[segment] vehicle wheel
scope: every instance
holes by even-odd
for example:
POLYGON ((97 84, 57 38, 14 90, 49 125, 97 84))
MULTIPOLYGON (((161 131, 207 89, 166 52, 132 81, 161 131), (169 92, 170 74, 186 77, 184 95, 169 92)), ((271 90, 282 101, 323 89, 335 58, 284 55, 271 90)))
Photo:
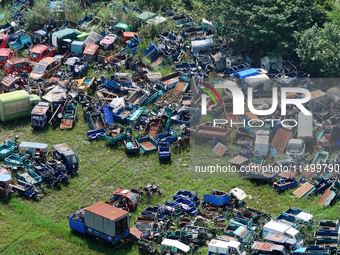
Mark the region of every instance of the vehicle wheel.
POLYGON ((38 203, 41 199, 41 196, 39 195, 38 194, 35 198, 35 199, 38 203))
POLYGON ((70 180, 66 179, 64 181, 65 186, 68 186, 69 185, 69 181, 70 180))
POLYGON ((58 184, 57 182, 55 186, 57 190, 60 190, 61 188, 61 183, 59 181, 58 184))

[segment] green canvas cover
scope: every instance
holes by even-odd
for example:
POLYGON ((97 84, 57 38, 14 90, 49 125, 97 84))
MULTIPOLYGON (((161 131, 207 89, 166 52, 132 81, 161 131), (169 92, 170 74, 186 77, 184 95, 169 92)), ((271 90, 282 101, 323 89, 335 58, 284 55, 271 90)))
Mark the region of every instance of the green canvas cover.
POLYGON ((146 20, 156 17, 156 14, 151 12, 143 12, 143 13, 137 16, 137 17, 145 22, 146 20))
POLYGON ((52 36, 52 44, 54 45, 58 45, 62 39, 68 39, 75 40, 78 35, 82 33, 80 31, 76 29, 67 28, 53 33, 52 36))
POLYGON ((131 26, 126 24, 125 22, 121 21, 117 23, 114 27, 116 29, 122 29, 126 32, 127 32, 131 30, 131 26))

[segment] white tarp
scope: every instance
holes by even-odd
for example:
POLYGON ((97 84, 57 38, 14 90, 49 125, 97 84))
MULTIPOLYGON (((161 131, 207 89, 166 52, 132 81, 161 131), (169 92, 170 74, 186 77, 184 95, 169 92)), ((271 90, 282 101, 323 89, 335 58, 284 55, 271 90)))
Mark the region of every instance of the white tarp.
POLYGON ((119 98, 115 98, 111 101, 110 105, 113 109, 113 113, 117 113, 120 109, 125 107, 125 101, 123 97, 117 97, 119 98))
POLYGON ((158 24, 166 23, 167 21, 167 19, 163 17, 159 16, 154 17, 156 18, 148 19, 146 22, 146 23, 151 24, 151 23, 158 24))
POLYGON ((190 251, 190 247, 187 245, 186 245, 179 241, 165 238, 162 242, 161 244, 169 247, 174 247, 181 250, 181 251, 186 252, 186 253, 190 251))

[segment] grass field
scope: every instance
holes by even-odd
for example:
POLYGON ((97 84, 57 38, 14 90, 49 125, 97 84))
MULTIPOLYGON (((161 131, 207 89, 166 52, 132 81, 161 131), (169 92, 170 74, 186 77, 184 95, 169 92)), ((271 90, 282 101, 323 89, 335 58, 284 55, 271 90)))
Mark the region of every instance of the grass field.
POLYGON ((76 152, 80 159, 78 175, 72 178, 68 187, 63 186, 60 191, 50 189, 39 203, 16 196, 9 200, 4 199, 0 200, 0 253, 7 254, 138 254, 137 246, 130 246, 124 250, 118 250, 103 241, 73 233, 69 228, 67 216, 78 210, 79 206, 109 199, 111 193, 118 187, 131 188, 140 188, 144 185, 151 182, 160 183, 163 190, 163 196, 154 198, 139 204, 137 211, 133 212, 131 222, 133 223, 135 219, 148 204, 164 203, 168 199, 172 199, 173 194, 179 189, 197 190, 200 197, 212 188, 227 191, 236 186, 241 188, 252 197, 247 200, 248 205, 276 216, 290 206, 311 210, 316 219, 334 219, 339 218, 340 206, 339 202, 333 206, 326 208, 317 205, 318 197, 311 197, 307 199, 301 200, 292 195, 292 189, 280 194, 267 185, 240 178, 205 178, 199 179, 189 172, 190 159, 190 153, 189 148, 173 154, 171 164, 160 164, 156 154, 128 157, 122 147, 113 147, 106 145, 104 141, 89 141, 86 135, 88 124, 84 122, 81 109, 79 109, 78 121, 73 129, 68 131, 62 131, 57 127, 50 127, 41 131, 33 131, 29 123, 29 119, 7 123, 0 126, 0 141, 7 139, 14 139, 15 135, 19 135, 20 141, 27 141, 47 143, 51 149, 53 144, 65 142, 76 152))

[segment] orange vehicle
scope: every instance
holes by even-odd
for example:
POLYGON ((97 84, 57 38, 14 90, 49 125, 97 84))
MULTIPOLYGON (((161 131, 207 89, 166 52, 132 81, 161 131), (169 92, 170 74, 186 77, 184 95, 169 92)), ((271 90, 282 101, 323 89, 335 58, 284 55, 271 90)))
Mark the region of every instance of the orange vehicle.
POLYGON ((56 50, 52 47, 41 44, 40 44, 38 45, 37 45, 28 52, 27 58, 35 62, 38 62, 44 58, 49 57, 53 57, 55 54, 56 50))
POLYGON ((12 59, 15 55, 15 51, 13 49, 7 48, 0 48, 0 67, 4 66, 7 61, 7 60, 12 59))
POLYGON ((61 67, 61 63, 57 61, 57 59, 52 57, 48 57, 43 59, 38 63, 36 64, 31 73, 30 76, 31 79, 45 78, 49 76, 61 67))
POLYGON ((135 34, 138 39, 139 37, 138 33, 132 32, 124 32, 123 34, 122 43, 125 44, 127 40, 132 39, 130 38, 134 38, 135 34))

